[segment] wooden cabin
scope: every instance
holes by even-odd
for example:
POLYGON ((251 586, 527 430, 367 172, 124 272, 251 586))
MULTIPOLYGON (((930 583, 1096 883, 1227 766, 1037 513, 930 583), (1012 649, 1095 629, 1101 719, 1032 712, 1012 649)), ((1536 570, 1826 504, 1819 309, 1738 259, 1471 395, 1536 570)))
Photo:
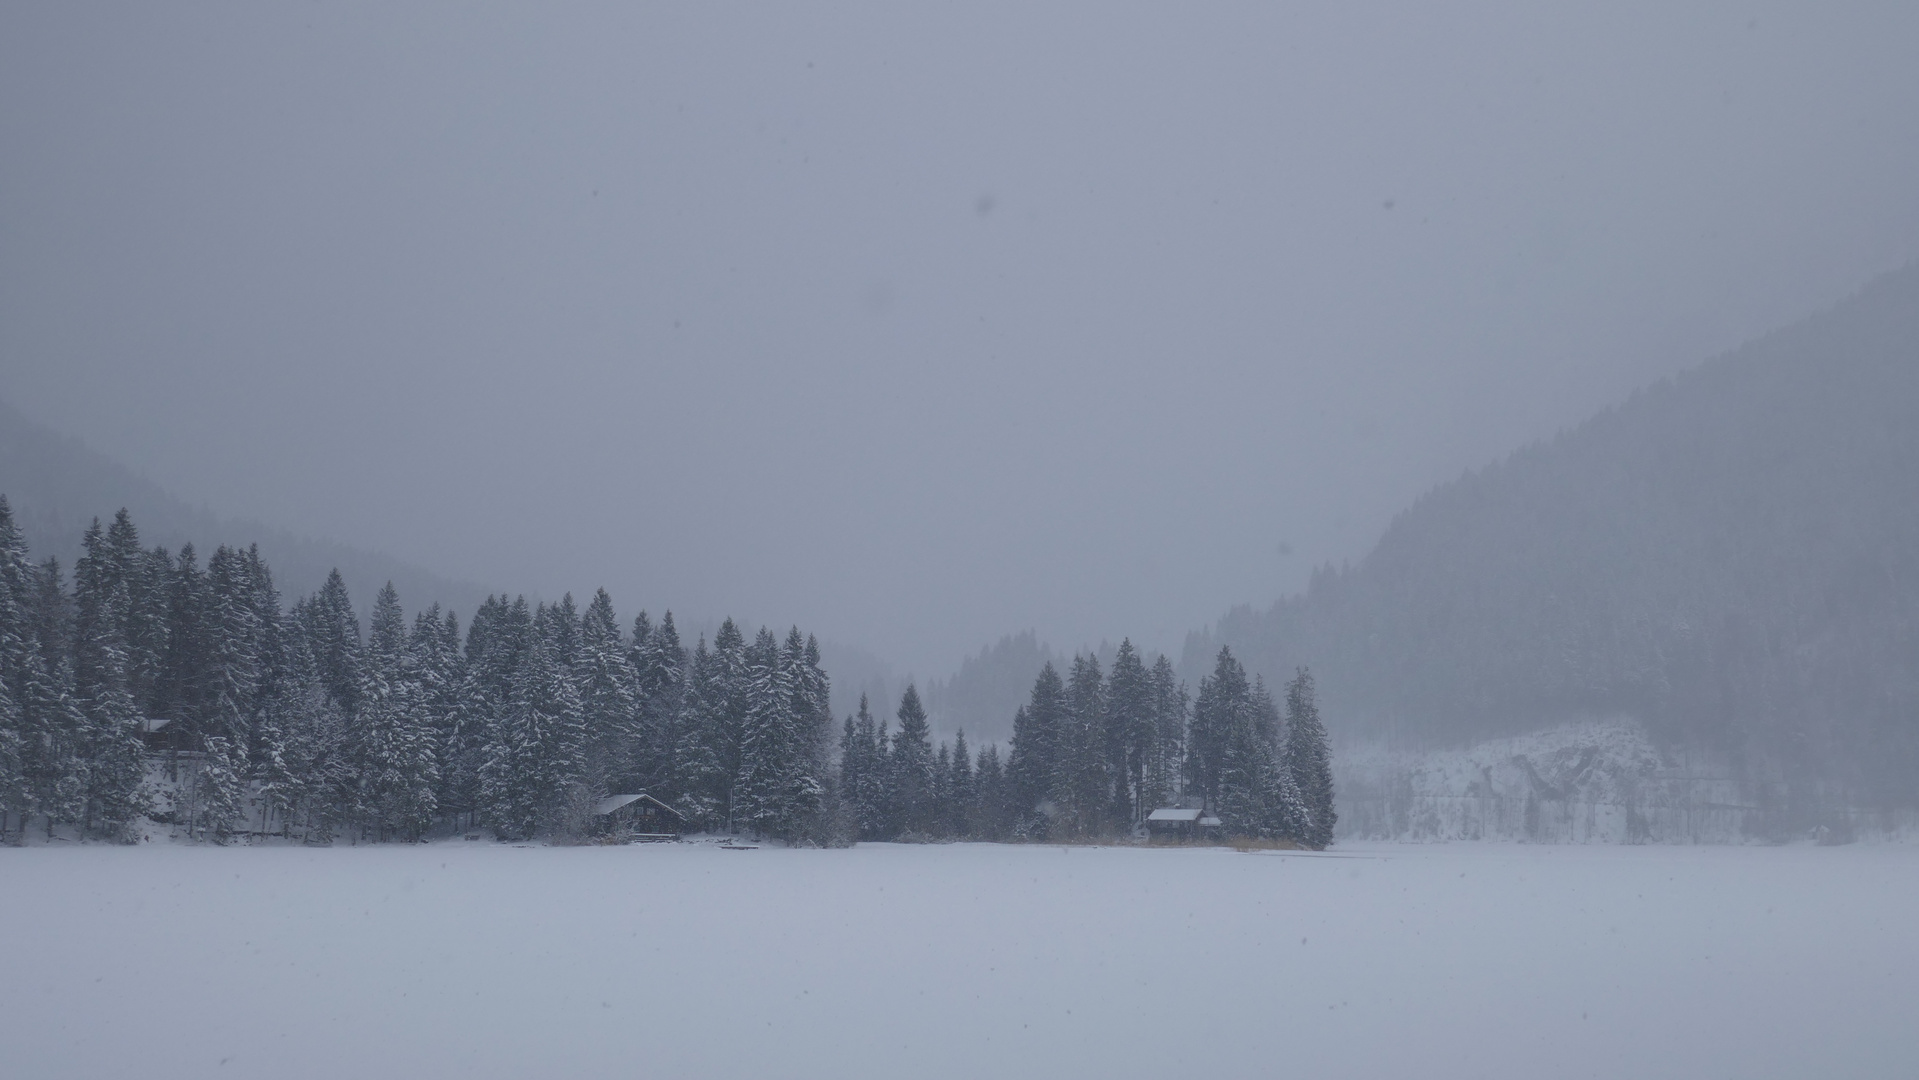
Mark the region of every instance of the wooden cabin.
POLYGON ((646 793, 612 795, 600 800, 595 809, 595 833, 639 841, 676 839, 684 830, 686 820, 682 814, 664 802, 646 793))
POLYGON ((1219 818, 1198 807, 1163 807, 1150 812, 1146 822, 1149 835, 1154 841, 1187 843, 1196 842, 1218 842, 1222 835, 1222 824, 1219 818))

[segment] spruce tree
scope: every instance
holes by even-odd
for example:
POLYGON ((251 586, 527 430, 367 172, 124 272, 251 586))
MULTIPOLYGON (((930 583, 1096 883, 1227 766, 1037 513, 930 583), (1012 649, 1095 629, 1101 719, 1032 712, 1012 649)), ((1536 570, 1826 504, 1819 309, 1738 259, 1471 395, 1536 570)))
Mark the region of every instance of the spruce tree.
POLYGON ((973 833, 976 838, 993 841, 1004 841, 1011 835, 1010 804, 1004 767, 996 744, 990 744, 980 751, 975 769, 975 786, 976 794, 973 833))
POLYGON ((909 683, 896 714, 900 728, 893 738, 888 764, 897 820, 903 832, 925 835, 932 827, 934 787, 934 757, 927 717, 915 686, 909 683))
POLYGON ((790 836, 795 822, 796 808, 791 805, 788 776, 795 754, 794 698, 796 690, 790 667, 781 663, 780 646, 770 631, 762 627, 747 654, 747 700, 740 736, 740 766, 734 783, 735 801, 733 824, 767 836, 790 836))
POLYGON ((55 824, 80 822, 85 811, 88 778, 82 748, 88 721, 74 690, 72 667, 63 655, 51 669, 31 640, 25 657, 19 709, 20 763, 25 799, 24 813, 43 815, 49 837, 55 824))
POLYGON ((1190 791, 1201 798, 1206 809, 1217 809, 1221 795, 1222 772, 1229 739, 1246 711, 1250 690, 1245 671, 1228 648, 1221 647, 1213 674, 1201 680, 1189 730, 1185 767, 1190 791))
POLYGON ((562 829, 572 824, 568 816, 584 793, 585 763, 585 726, 580 701, 569 671, 559 663, 559 642, 551 609, 542 606, 536 615, 530 646, 514 676, 513 693, 482 771, 482 802, 487 820, 506 837, 525 838, 562 829))
POLYGON ((884 734, 871 712, 868 697, 862 693, 856 716, 849 720, 850 746, 844 750, 844 770, 842 787, 852 802, 860 838, 872 840, 888 839, 893 835, 889 812, 891 800, 884 734))
POLYGON ((244 782, 244 762, 238 748, 230 738, 215 735, 203 739, 204 751, 197 768, 190 772, 190 811, 188 821, 188 834, 224 842, 240 823, 243 812, 244 782))
POLYGON ((1065 722, 1061 748, 1060 772, 1054 791, 1054 800, 1061 807, 1062 820, 1072 835, 1084 837, 1101 833, 1112 799, 1113 779, 1109 773, 1106 732, 1107 709, 1104 681, 1097 658, 1091 654, 1076 655, 1067 685, 1065 722))
POLYGON ((688 658, 678 636, 671 611, 666 611, 657 627, 650 624, 644 611, 635 619, 632 660, 636 675, 639 721, 634 750, 634 779, 642 789, 666 799, 677 799, 684 793, 678 785, 679 769, 676 756, 682 738, 685 715, 688 658))
MULTIPOLYGON (((353 729, 354 754, 358 783, 358 805, 365 827, 379 840, 394 838, 417 840, 423 836, 436 816, 438 775, 434 728, 429 716, 416 654, 411 650, 397 593, 389 581, 376 597, 360 674, 362 683, 356 696, 361 708, 353 729)), ((429 617, 427 635, 438 637, 438 619, 429 617)))
POLYGON ((1312 677, 1303 666, 1286 686, 1286 724, 1285 769, 1297 788, 1305 818, 1302 841, 1311 847, 1322 849, 1332 844, 1336 817, 1327 734, 1318 714, 1312 677))
POLYGON ((1149 809, 1169 805, 1180 793, 1181 767, 1184 758, 1189 701, 1185 687, 1179 683, 1171 661, 1163 655, 1156 662, 1150 675, 1155 728, 1153 748, 1145 770, 1142 804, 1149 809))
POLYGON ((1008 766, 1008 782, 1013 792, 1014 812, 1013 833, 1020 838, 1044 838, 1057 809, 1054 799, 1055 784, 1062 773, 1062 745, 1067 724, 1065 685, 1051 663, 1047 661, 1036 680, 1027 704, 1016 712, 1008 766))
POLYGON ((1114 661, 1107 692, 1107 719, 1108 767, 1116 778, 1113 796, 1115 819, 1130 828, 1139 827, 1150 809, 1147 776, 1158 750, 1158 721, 1153 684, 1143 662, 1128 639, 1123 640, 1114 661))
POLYGON ((24 687, 29 638, 23 598, 28 572, 26 544, 12 518, 11 509, 4 495, 0 495, 0 838, 9 832, 9 817, 18 814, 23 837, 31 803, 24 773, 23 720, 21 697, 24 687))
MULTIPOLYGON (((87 786, 84 819, 86 830, 121 836, 129 823, 149 808, 144 794, 145 754, 140 740, 141 720, 132 688, 128 631, 133 619, 131 581, 139 568, 137 539, 126 545, 112 543, 95 520, 83 540, 84 554, 75 567, 75 683, 87 719, 80 752, 86 766, 87 786)), ((132 528, 123 509, 115 527, 132 528)))
POLYGON ((614 788, 630 785, 638 766, 636 748, 641 732, 638 675, 628 651, 609 595, 603 589, 597 590, 581 621, 579 653, 575 666, 587 734, 589 783, 598 795, 614 794, 614 788))
POLYGON ((973 834, 977 794, 973 763, 963 729, 956 732, 951 753, 947 786, 949 793, 949 807, 946 825, 950 834, 958 838, 968 838, 973 834))
POLYGON ((359 706, 357 696, 362 685, 359 670, 362 646, 359 621, 350 600, 345 583, 338 570, 333 569, 318 593, 305 606, 307 624, 305 628, 322 684, 330 697, 351 718, 359 706))
POLYGON ((708 649, 703 641, 695 653, 686 715, 677 746, 678 786, 684 793, 682 808, 702 819, 708 827, 734 831, 735 785, 740 775, 741 743, 748 701, 747 644, 733 620, 726 619, 708 649))
POLYGON ((245 751, 252 741, 258 695, 265 678, 267 631, 256 602, 254 582, 244 555, 222 545, 208 562, 200 633, 203 640, 200 707, 198 732, 202 738, 220 737, 228 740, 230 753, 244 771, 245 751))

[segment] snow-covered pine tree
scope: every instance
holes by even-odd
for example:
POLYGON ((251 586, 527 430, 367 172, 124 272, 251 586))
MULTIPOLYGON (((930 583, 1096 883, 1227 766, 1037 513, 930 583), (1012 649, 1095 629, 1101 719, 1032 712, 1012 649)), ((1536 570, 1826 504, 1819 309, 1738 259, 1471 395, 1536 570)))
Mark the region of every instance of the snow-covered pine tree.
POLYGON ((1061 809, 1061 820, 1071 835, 1083 837, 1102 833, 1113 786, 1107 767, 1106 722, 1106 696, 1103 676, 1096 656, 1089 653, 1076 656, 1066 688, 1066 720, 1062 749, 1061 774, 1053 796, 1061 809))
POLYGON ((896 714, 900 728, 893 737, 888 763, 899 826, 902 832, 925 835, 933 826, 934 756, 927 717, 915 686, 909 683, 896 714))
POLYGON ((831 707, 830 679, 824 669, 817 639, 812 635, 806 635, 802 646, 799 630, 795 627, 790 630, 782 651, 783 660, 793 671, 796 733, 795 768, 789 779, 793 798, 811 838, 822 843, 836 838, 827 835, 827 822, 820 816, 827 809, 825 800, 831 785, 830 761, 831 707))
POLYGON ((561 601, 547 608, 548 628, 546 632, 550 640, 556 661, 569 672, 576 670, 580 660, 582 644, 580 613, 570 592, 564 594, 561 601))
POLYGON ((43 815, 49 837, 55 824, 79 822, 84 816, 87 784, 86 763, 81 752, 87 726, 86 716, 74 691, 71 662, 61 655, 50 670, 35 641, 29 640, 25 656, 19 709, 20 759, 27 814, 43 815))
POLYGON ((246 750, 253 740, 253 728, 260 689, 265 679, 267 632, 257 606, 254 583, 244 554, 222 545, 208 561, 202 634, 205 640, 202 711, 198 717, 200 738, 222 737, 228 741, 229 754, 244 774, 246 750))
POLYGON ((286 836, 296 828, 307 842, 330 842, 336 830, 344 827, 354 800, 346 715, 325 688, 304 633, 291 633, 286 639, 281 672, 274 682, 262 711, 260 756, 254 764, 268 812, 286 836))
POLYGON ((137 711, 146 711, 166 652, 167 576, 165 569, 169 561, 163 550, 146 551, 141 548, 138 533, 126 508, 120 509, 106 530, 103 547, 96 555, 107 579, 101 583, 104 590, 125 589, 125 594, 116 615, 120 621, 116 629, 125 650, 124 665, 128 692, 133 697, 137 711))
POLYGON ((435 780, 431 791, 436 812, 443 817, 454 811, 439 800, 446 787, 441 773, 446 767, 443 755, 448 747, 456 744, 464 714, 465 690, 460 649, 460 632, 457 618, 451 611, 442 615, 437 603, 417 615, 408 642, 409 670, 415 690, 415 705, 418 727, 417 736, 426 740, 425 754, 431 758, 435 780))
POLYGON ((358 778, 358 802, 364 828, 380 840, 395 838, 417 840, 428 830, 436 814, 438 774, 433 727, 426 713, 424 695, 413 662, 397 592, 389 581, 376 597, 361 669, 360 710, 353 728, 354 761, 358 778))
POLYGON ((1021 839, 1044 837, 1058 808, 1054 800, 1055 782, 1062 773, 1062 744, 1067 723, 1065 685, 1049 660, 1038 675, 1027 704, 1016 711, 1008 767, 1008 782, 1013 794, 1014 812, 1013 833, 1021 839))
POLYGON ((1250 693, 1245 671, 1227 647, 1221 647, 1213 674, 1201 679, 1187 739, 1185 767, 1189 793, 1199 796, 1207 808, 1216 809, 1219 804, 1227 741, 1245 710, 1250 693))
POLYGON ((859 838, 877 840, 892 836, 888 813, 891 801, 884 737, 881 727, 872 714, 867 694, 862 693, 856 716, 849 721, 851 740, 843 752, 842 790, 851 801, 859 838))
POLYGON ((991 743, 979 752, 975 772, 975 809, 972 821, 975 838, 992 841, 1002 841, 1011 837, 1010 802, 1005 772, 997 745, 991 743))
POLYGON ((240 822, 243 813, 244 761, 232 740, 223 736, 211 736, 204 739, 204 755, 191 774, 188 827, 189 836, 212 839, 224 843, 240 822))
POLYGON ((683 809, 698 816, 706 828, 734 829, 734 785, 740 774, 741 741, 747 702, 747 644, 731 618, 724 621, 708 650, 703 640, 695 655, 685 722, 682 726, 676 754, 683 809))
POLYGON ((671 611, 665 612, 657 628, 651 625, 642 611, 634 624, 633 663, 636 672, 639 718, 634 754, 634 782, 642 789, 669 801, 678 799, 685 793, 678 785, 679 770, 676 757, 684 725, 688 661, 676 629, 671 611))
POLYGON ((152 714, 174 726, 167 733, 178 749, 199 750, 204 733, 202 720, 206 712, 209 663, 208 590, 192 544, 184 544, 165 571, 166 625, 164 653, 153 692, 152 714))
POLYGON ((22 761, 22 718, 20 696, 23 688, 28 641, 23 596, 28 570, 26 544, 14 522, 7 498, 0 494, 0 839, 8 835, 12 815, 21 816, 20 831, 24 835, 29 802, 22 761))
POLYGON ((702 634, 697 641, 689 665, 683 709, 676 734, 671 785, 677 796, 676 804, 696 828, 723 827, 724 768, 719 756, 717 727, 727 698, 722 665, 702 634))
POLYGON ((952 781, 952 748, 949 742, 941 741, 935 747, 932 768, 932 785, 928 815, 929 822, 928 835, 943 838, 951 836, 950 823, 956 814, 952 781))
POLYGON ((1260 737, 1252 690, 1239 672, 1240 678, 1220 681, 1215 688, 1219 693, 1210 703, 1218 707, 1218 758, 1216 768, 1216 799, 1214 810, 1228 836, 1252 837, 1265 835, 1269 824, 1269 792, 1275 757, 1260 737))
POLYGON ((1301 667, 1286 688, 1287 716, 1284 767, 1297 788, 1304 809, 1305 825, 1300 839, 1309 846, 1322 850, 1332 843, 1336 817, 1327 733, 1318 715, 1312 677, 1307 668, 1301 667))
MULTIPOLYGON (((87 787, 83 817, 86 831, 100 830, 109 835, 122 835, 127 825, 148 808, 144 795, 145 757, 140 738, 141 720, 131 687, 127 631, 133 614, 130 582, 139 565, 128 561, 125 547, 110 543, 96 519, 82 540, 85 553, 75 567, 75 683, 87 720, 80 753, 86 765, 87 787)), ((137 540, 131 547, 132 558, 138 560, 137 540)))
POLYGON ((609 594, 603 588, 596 592, 581 620, 579 654, 573 669, 579 686, 587 736, 588 783, 599 796, 633 784, 639 763, 640 717, 638 675, 624 642, 609 594))
POLYGON ((567 827, 567 814, 583 789, 585 728, 579 698, 569 671, 560 664, 551 608, 542 606, 535 615, 531 644, 514 677, 513 694, 482 771, 482 803, 487 821, 507 837, 525 838, 567 827))
POLYGON ((1107 743, 1108 767, 1114 777, 1113 806, 1114 820, 1129 829, 1139 827, 1153 806, 1148 804, 1146 777, 1157 750, 1157 712, 1151 677, 1129 639, 1124 639, 1116 656, 1107 686, 1107 743))
POLYGON ((465 828, 477 824, 481 814, 481 771, 501 733, 517 653, 512 644, 518 635, 512 626, 515 617, 504 596, 489 596, 478 608, 466 634, 464 655, 459 665, 457 713, 442 731, 438 754, 442 780, 435 798, 443 813, 464 819, 465 828))
POLYGON ((351 602, 342 575, 334 568, 318 592, 304 605, 305 629, 322 684, 331 698, 351 719, 358 708, 357 696, 362 684, 359 672, 362 647, 359 621, 351 602))
POLYGON ((949 766, 949 808, 946 826, 951 836, 968 839, 974 833, 977 793, 973 763, 970 750, 963 729, 956 731, 949 766))
POLYGON ((779 644, 769 629, 761 628, 746 655, 747 701, 740 739, 740 763, 733 787, 735 794, 733 825, 766 836, 788 837, 793 834, 798 811, 790 802, 789 777, 796 754, 797 734, 794 713, 794 673, 781 659, 779 644))
POLYGON ((1172 662, 1163 654, 1155 663, 1150 677, 1155 729, 1153 751, 1148 757, 1144 780, 1145 790, 1140 801, 1149 809, 1170 804, 1180 793, 1181 766, 1184 758, 1189 702, 1185 687, 1178 681, 1172 662))
POLYGON ((1260 767, 1259 789, 1262 808, 1261 826, 1258 836, 1302 842, 1306 831, 1307 815, 1299 790, 1285 765, 1278 710, 1261 677, 1256 677, 1250 701, 1253 732, 1257 741, 1260 767))
POLYGON ((72 606, 58 562, 50 559, 25 569, 18 611, 20 617, 17 702, 19 709, 20 767, 26 814, 43 815, 49 837, 54 825, 82 821, 87 783, 84 747, 88 721, 76 692, 71 658, 72 606))

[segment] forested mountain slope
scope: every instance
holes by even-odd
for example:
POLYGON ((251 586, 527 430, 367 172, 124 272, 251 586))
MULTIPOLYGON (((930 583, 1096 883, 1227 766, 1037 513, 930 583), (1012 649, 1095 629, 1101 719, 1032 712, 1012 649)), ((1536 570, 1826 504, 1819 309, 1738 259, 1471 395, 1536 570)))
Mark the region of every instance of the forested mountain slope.
POLYGON ((484 589, 469 583, 453 581, 406 562, 349 546, 304 538, 252 522, 225 519, 204 508, 191 506, 152 482, 80 443, 32 421, 5 401, 0 401, 0 492, 10 500, 16 521, 35 557, 55 556, 69 569, 81 552, 81 537, 93 517, 109 520, 116 509, 127 508, 139 523, 145 541, 174 549, 191 542, 208 554, 220 543, 242 546, 257 542, 265 559, 274 567, 278 586, 288 599, 316 592, 336 566, 359 598, 368 598, 390 580, 410 602, 423 607, 435 603, 469 614, 485 599, 484 589))
POLYGON ((1355 567, 1317 573, 1308 591, 1262 612, 1241 608, 1188 642, 1185 671, 1200 671, 1223 643, 1271 681, 1304 664, 1318 674, 1329 725, 1346 742, 1383 737, 1401 746, 1437 746, 1526 731, 1575 717, 1624 714, 1644 720, 1657 740, 1714 750, 1748 780, 1776 782, 1810 798, 1887 805, 1919 801, 1919 265, 1886 276, 1840 306, 1649 388, 1573 429, 1427 494, 1393 522, 1374 551, 1355 567))

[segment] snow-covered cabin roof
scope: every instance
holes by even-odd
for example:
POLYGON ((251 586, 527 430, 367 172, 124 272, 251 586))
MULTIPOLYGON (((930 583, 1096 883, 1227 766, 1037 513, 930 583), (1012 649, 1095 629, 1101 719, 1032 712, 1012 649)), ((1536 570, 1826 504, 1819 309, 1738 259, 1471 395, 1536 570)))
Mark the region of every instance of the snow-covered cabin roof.
POLYGON ((150 733, 159 731, 170 723, 172 718, 159 718, 150 717, 142 719, 142 724, 143 730, 150 733))
POLYGON ((1222 821, 1218 817, 1212 816, 1205 816, 1198 819, 1198 824, 1202 827, 1215 828, 1222 826, 1222 821))
POLYGON ((601 816, 610 814, 637 801, 644 801, 677 817, 684 817, 677 810, 660 800, 646 793, 612 795, 602 799, 596 805, 595 814, 601 816))
POLYGON ((605 815, 642 798, 644 794, 621 794, 607 797, 598 802, 595 811, 596 815, 605 815))
POLYGON ((1148 816, 1148 822, 1163 822, 1186 823, 1198 821, 1202 813, 1199 809, 1168 808, 1154 809, 1148 816))

